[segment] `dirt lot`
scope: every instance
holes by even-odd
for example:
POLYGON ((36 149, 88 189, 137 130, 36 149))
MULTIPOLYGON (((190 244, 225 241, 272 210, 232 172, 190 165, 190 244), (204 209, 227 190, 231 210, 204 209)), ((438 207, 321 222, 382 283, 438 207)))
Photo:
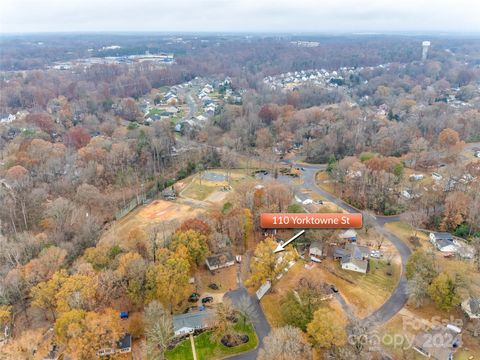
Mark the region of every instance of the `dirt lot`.
POLYGON ((197 291, 201 293, 203 292, 216 293, 226 293, 229 289, 233 289, 237 287, 237 265, 226 268, 217 270, 213 273, 204 267, 198 270, 195 276, 196 284, 197 291), (220 288, 217 290, 213 290, 207 287, 210 283, 214 283, 220 288))
POLYGON ((99 245, 112 246, 116 244, 121 244, 123 240, 127 239, 129 232, 137 227, 147 231, 156 225, 162 224, 166 227, 167 231, 172 231, 184 220, 194 217, 205 210, 198 208, 194 208, 174 201, 156 200, 151 203, 138 208, 118 221, 114 222, 108 230, 104 233, 99 241, 99 245))

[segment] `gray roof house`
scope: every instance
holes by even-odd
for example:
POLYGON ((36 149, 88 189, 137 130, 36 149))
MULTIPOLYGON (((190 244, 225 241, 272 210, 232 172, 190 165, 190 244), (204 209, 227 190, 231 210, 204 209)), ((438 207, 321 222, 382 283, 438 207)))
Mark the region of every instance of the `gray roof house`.
POLYGON ((210 328, 214 325, 215 317, 215 312, 211 310, 206 310, 193 313, 189 313, 177 315, 173 315, 173 325, 174 335, 177 337, 185 335, 192 333, 197 330, 202 330, 210 328))
POLYGON ((463 310, 467 315, 470 319, 480 319, 480 298, 468 298, 462 302, 461 306, 463 310))
POLYGON ((442 252, 454 253, 457 252, 457 247, 454 241, 452 234, 445 232, 431 232, 429 235, 430 242, 434 245, 435 245, 438 250, 442 252))
POLYGON ((323 254, 323 246, 322 242, 317 240, 318 241, 315 241, 310 244, 309 253, 310 256, 319 257, 321 257, 323 254))
POLYGON ((440 360, 449 360, 453 359, 453 356, 457 349, 461 347, 462 343, 461 334, 461 329, 455 326, 449 324, 449 325, 434 328, 428 332, 422 332, 416 335, 413 344, 413 349, 425 357, 440 360), (441 341, 437 341, 437 339, 441 339, 441 341))
POLYGON ((336 248, 334 252, 334 258, 339 259, 342 269, 358 272, 365 274, 368 270, 370 249, 366 246, 360 246, 355 243, 348 243, 345 248, 336 248))

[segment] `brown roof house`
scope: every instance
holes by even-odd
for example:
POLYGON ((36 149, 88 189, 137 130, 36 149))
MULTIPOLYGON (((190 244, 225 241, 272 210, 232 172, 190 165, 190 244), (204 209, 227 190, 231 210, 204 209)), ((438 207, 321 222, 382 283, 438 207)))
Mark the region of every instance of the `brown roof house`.
POLYGON ((227 267, 232 266, 235 264, 235 259, 231 253, 227 252, 219 254, 210 256, 206 258, 206 264, 209 270, 211 271, 227 267))

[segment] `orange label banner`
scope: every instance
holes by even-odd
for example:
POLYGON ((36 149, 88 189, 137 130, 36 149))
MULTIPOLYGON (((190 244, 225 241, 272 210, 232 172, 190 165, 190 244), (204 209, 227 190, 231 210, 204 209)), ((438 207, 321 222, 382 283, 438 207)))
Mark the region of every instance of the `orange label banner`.
POLYGON ((362 228, 362 214, 360 213, 347 214, 341 213, 262 213, 260 219, 261 228, 300 228, 304 229, 308 228, 319 229, 362 228))

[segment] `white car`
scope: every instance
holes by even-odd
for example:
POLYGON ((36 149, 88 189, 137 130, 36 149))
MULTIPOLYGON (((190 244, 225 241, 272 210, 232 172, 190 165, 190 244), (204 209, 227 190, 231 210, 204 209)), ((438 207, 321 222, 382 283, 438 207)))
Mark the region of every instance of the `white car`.
POLYGON ((307 199, 303 201, 302 204, 304 205, 308 205, 313 204, 313 200, 311 199, 307 199))
POLYGON ((372 250, 370 254, 371 257, 374 258, 379 258, 383 255, 382 254, 380 251, 376 250, 372 250))

